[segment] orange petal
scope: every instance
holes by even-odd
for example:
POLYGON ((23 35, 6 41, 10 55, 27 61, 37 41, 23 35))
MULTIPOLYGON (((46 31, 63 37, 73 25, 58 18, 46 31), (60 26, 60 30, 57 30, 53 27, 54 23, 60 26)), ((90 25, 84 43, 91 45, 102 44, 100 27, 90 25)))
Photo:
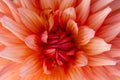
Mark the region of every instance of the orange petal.
POLYGON ((21 23, 21 21, 18 14, 17 7, 12 1, 8 0, 3 0, 7 5, 9 8, 12 14, 12 15, 16 21, 16 22, 21 23))
POLYGON ((76 38, 76 43, 78 47, 82 47, 80 46, 87 44, 90 40, 90 39, 94 37, 95 33, 95 31, 86 26, 81 26, 83 27, 79 27, 78 36, 76 38))
POLYGON ((20 70, 20 75, 21 77, 25 77, 27 75, 33 75, 37 73, 37 71, 41 71, 42 67, 42 66, 41 62, 42 64, 41 55, 39 54, 34 54, 30 56, 25 60, 25 61, 22 66, 20 70))
POLYGON ((102 0, 99 0, 97 1, 91 5, 91 12, 94 13, 97 11, 101 10, 102 9, 112 2, 114 0, 104 0, 106 1, 102 0))
POLYGON ((34 35, 31 35, 27 37, 26 36, 25 41, 26 45, 30 48, 36 51, 39 51, 40 49, 40 45, 41 47, 40 43, 41 45, 40 38, 38 36, 34 35))
POLYGON ((95 30, 97 30, 103 23, 106 17, 107 17, 111 10, 112 9, 108 7, 94 14, 89 17, 87 23, 89 27, 95 30))
POLYGON ((94 38, 92 39, 91 39, 89 43, 84 46, 83 47, 84 51, 85 49, 85 53, 86 51, 88 55, 95 55, 100 54, 106 51, 109 51, 111 47, 111 44, 107 44, 103 39, 99 38, 94 38))
POLYGON ((70 34, 74 37, 78 35, 78 28, 77 23, 73 20, 70 19, 67 24, 66 29, 70 34))
POLYGON ((29 30, 26 29, 28 28, 24 28, 26 27, 22 25, 17 23, 11 19, 5 16, 4 15, 1 19, 1 22, 3 26, 4 27, 10 31, 18 37, 19 39, 24 40, 24 38, 30 34, 29 30))
POLYGON ((19 71, 20 65, 15 63, 12 63, 12 62, 8 64, 0 71, 0 80, 19 80, 20 79, 19 75, 19 71), (12 75, 11 76, 11 74, 12 74, 12 75))
POLYGON ((98 31, 96 35, 102 38, 107 42, 109 42, 115 38, 120 32, 120 23, 115 23, 117 24, 107 25, 103 27, 98 31))
POLYGON ((73 6, 75 2, 75 0, 62 0, 61 4, 60 5, 59 10, 62 11, 67 8, 73 6))
POLYGON ((86 56, 84 55, 85 53, 81 51, 78 51, 76 54, 75 61, 75 65, 79 67, 86 66, 88 62, 88 60, 86 56))
POLYGON ((20 46, 16 45, 16 46, 12 46, 4 48, 0 53, 0 57, 1 57, 11 60, 15 62, 21 62, 28 56, 33 52, 24 45, 18 45, 20 46))
POLYGON ((40 18, 38 14, 30 10, 23 8, 19 8, 18 11, 19 11, 20 17, 25 26, 33 32, 38 34, 43 31, 42 19, 40 18))
POLYGON ((84 24, 84 23, 86 20, 88 16, 89 12, 90 4, 90 0, 82 0, 80 4, 76 7, 76 12, 77 16, 78 24, 84 24))
POLYGON ((88 57, 88 65, 93 66, 101 66, 112 65, 116 65, 117 61, 116 61, 112 59, 107 56, 103 55, 96 55, 98 56, 94 56, 88 57))
POLYGON ((76 19, 76 15, 75 10, 73 7, 68 7, 70 8, 67 8, 63 11, 61 19, 62 20, 62 24, 65 25, 69 19, 73 19, 74 21, 76 19))

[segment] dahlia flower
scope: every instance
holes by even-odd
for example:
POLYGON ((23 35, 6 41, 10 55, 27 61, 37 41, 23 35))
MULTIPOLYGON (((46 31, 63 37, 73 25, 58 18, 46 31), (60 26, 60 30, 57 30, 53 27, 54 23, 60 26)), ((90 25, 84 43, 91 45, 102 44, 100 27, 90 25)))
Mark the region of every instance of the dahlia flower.
POLYGON ((120 0, 62 0, 0 0, 0 80, 120 80, 120 5, 120 0))

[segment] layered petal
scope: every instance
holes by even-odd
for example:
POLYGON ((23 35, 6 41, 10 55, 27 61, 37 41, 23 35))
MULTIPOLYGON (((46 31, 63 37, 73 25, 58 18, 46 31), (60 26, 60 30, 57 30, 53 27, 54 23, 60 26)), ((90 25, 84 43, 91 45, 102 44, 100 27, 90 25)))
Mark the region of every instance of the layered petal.
POLYGON ((76 12, 77 16, 78 24, 84 24, 84 23, 86 20, 89 14, 90 4, 90 0, 82 0, 80 4, 76 7, 76 12))
POLYGON ((5 58, 9 60, 11 60, 15 62, 20 62, 24 61, 25 58, 29 56, 32 52, 31 50, 24 45, 18 45, 20 46, 17 45, 15 46, 5 47, 0 53, 0 57, 5 58))
POLYGON ((88 57, 88 65, 93 66, 101 66, 112 65, 116 65, 117 61, 105 55, 98 55, 94 56, 88 57))
POLYGON ((89 27, 95 30, 99 29, 99 28, 103 23, 105 19, 111 11, 111 8, 108 7, 104 9, 96 13, 95 13, 88 17, 87 24, 89 27))
POLYGON ((24 40, 24 38, 30 34, 29 30, 26 28, 24 28, 26 27, 22 25, 17 23, 8 17, 7 16, 3 16, 1 19, 1 22, 3 26, 4 27, 10 31, 18 37, 19 39, 24 40))
POLYGON ((78 35, 75 40, 76 41, 76 45, 80 48, 82 48, 80 47, 88 43, 90 40, 91 39, 94 37, 95 33, 96 32, 92 29, 91 29, 87 26, 81 26, 83 27, 79 27, 78 34, 78 35))
POLYGON ((107 44, 103 39, 99 38, 94 38, 90 40, 89 43, 84 46, 83 47, 83 48, 88 55, 95 55, 100 54, 106 51, 109 51, 111 48, 111 44, 107 44))
POLYGON ((107 25, 102 27, 101 28, 97 33, 96 35, 102 38, 107 42, 109 42, 115 38, 120 32, 120 23, 116 23, 116 24, 107 25))

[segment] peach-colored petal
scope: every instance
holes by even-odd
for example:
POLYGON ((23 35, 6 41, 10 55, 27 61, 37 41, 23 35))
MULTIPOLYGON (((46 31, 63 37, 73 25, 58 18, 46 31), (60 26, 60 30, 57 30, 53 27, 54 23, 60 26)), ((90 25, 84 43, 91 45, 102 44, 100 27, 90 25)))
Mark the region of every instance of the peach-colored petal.
POLYGON ((107 42, 109 42, 115 38, 120 32, 120 23, 115 23, 117 24, 113 24, 107 25, 103 27, 98 31, 96 35, 102 38, 107 42))
POLYGON ((75 65, 79 67, 86 66, 88 62, 87 56, 84 55, 85 53, 81 51, 78 51, 76 54, 75 61, 75 65))
POLYGON ((90 4, 90 0, 82 0, 82 1, 76 8, 76 12, 77 16, 78 24, 83 24, 86 20, 88 16, 89 12, 90 4))
POLYGON ((20 15, 20 17, 25 26, 33 32, 39 34, 41 32, 42 32, 43 27, 42 23, 42 19, 40 18, 38 14, 28 9, 23 8, 19 8, 18 10, 20 15))
POLYGON ((20 76, 23 77, 27 75, 33 75, 37 73, 39 70, 40 72, 42 68, 41 63, 42 63, 41 56, 42 55, 37 54, 32 54, 34 55, 29 56, 25 61, 22 66, 20 70, 20 76))
POLYGON ((101 55, 96 55, 98 56, 94 56, 88 57, 88 65, 93 66, 101 66, 112 65, 116 65, 117 61, 113 59, 108 57, 109 56, 101 55))
POLYGON ((95 33, 95 31, 86 26, 81 26, 83 27, 79 27, 78 34, 78 36, 76 38, 76 43, 78 47, 82 47, 80 46, 87 44, 90 40, 90 39, 94 37, 95 33))
POLYGON ((14 34, 19 38, 22 40, 24 40, 24 38, 30 34, 29 30, 28 30, 22 25, 17 23, 11 19, 5 16, 4 15, 1 19, 1 22, 3 26, 4 27, 10 31, 14 34))
POLYGON ((21 23, 21 21, 18 14, 17 7, 12 1, 8 0, 3 0, 7 5, 9 8, 13 16, 16 21, 16 22, 21 23))
POLYGON ((118 23, 120 20, 120 13, 116 13, 118 14, 114 14, 106 19, 104 23, 105 24, 111 24, 118 23))
POLYGON ((19 75, 19 71, 20 65, 15 63, 12 63, 12 62, 8 64, 1 70, 0 71, 0 80, 19 80, 20 79, 19 75), (12 75, 11 76, 11 74, 12 74, 12 75))
POLYGON ((41 44, 40 46, 40 44, 41 42, 39 37, 35 35, 31 35, 27 37, 26 36, 25 41, 26 45, 30 48, 36 51, 39 51, 40 49, 41 44))
POLYGON ((71 19, 75 20, 76 19, 76 15, 75 10, 73 7, 68 7, 70 8, 66 8, 63 12, 61 16, 61 18, 63 26, 66 24, 69 19, 71 19))
POLYGON ((98 12, 93 14, 90 16, 89 17, 87 23, 89 27, 95 30, 97 30, 103 23, 105 19, 111 11, 111 8, 108 7, 98 12))
POLYGON ((97 1, 91 5, 91 12, 93 13, 102 9, 112 2, 114 0, 99 0, 97 1))
MULTIPOLYGON (((22 7, 29 9, 36 12, 36 13, 40 13, 39 0, 29 0, 31 1, 25 0, 21 0, 23 1, 19 0, 20 4, 21 2, 22 7)), ((14 0, 16 1, 18 0, 14 0)))
POLYGON ((17 44, 16 46, 12 46, 4 48, 0 53, 0 57, 1 57, 11 60, 15 62, 21 62, 28 56, 32 53, 32 51, 28 49, 25 45, 20 45, 18 46, 17 44))
POLYGON ((75 2, 75 0, 62 0, 62 1, 59 7, 59 10, 62 11, 67 8, 73 6, 75 2))
POLYGON ((77 23, 73 20, 70 19, 67 24, 66 29, 69 33, 72 33, 70 34, 74 37, 78 35, 78 28, 77 23))
POLYGON ((88 55, 95 55, 100 54, 106 51, 109 51, 111 48, 111 44, 107 44, 103 39, 99 38, 94 38, 92 39, 91 39, 89 43, 84 46, 83 47, 84 51, 85 49, 85 53, 86 51, 88 55))

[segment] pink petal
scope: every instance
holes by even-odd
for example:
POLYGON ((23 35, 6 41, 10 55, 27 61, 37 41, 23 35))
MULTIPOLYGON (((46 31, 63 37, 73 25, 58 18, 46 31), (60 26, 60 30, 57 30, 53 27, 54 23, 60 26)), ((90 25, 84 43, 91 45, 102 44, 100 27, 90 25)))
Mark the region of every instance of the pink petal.
POLYGON ((75 0, 62 0, 61 4, 60 5, 59 10, 62 11, 67 8, 73 6, 75 2, 75 0))
POLYGON ((94 37, 95 33, 95 31, 86 26, 81 26, 83 27, 79 27, 78 36, 76 38, 76 43, 78 47, 82 47, 80 46, 87 44, 90 40, 91 39, 94 37))
POLYGON ((92 56, 88 58, 88 65, 93 66, 103 66, 112 65, 116 65, 117 61, 115 61, 115 60, 108 57, 109 56, 102 55, 98 55, 96 56, 92 56))
POLYGON ((10 31, 18 37, 19 39, 24 40, 24 38, 30 34, 29 30, 26 29, 28 28, 24 28, 26 27, 22 25, 17 23, 11 19, 5 16, 4 15, 1 19, 1 22, 3 26, 4 27, 10 31))
POLYGON ((73 19, 74 21, 76 18, 76 13, 74 8, 72 7, 68 7, 70 8, 66 8, 63 12, 61 16, 63 16, 61 18, 63 26, 64 25, 65 25, 69 19, 73 19))
POLYGON ((38 14, 30 10, 23 8, 19 8, 18 11, 19 11, 20 17, 25 26, 33 32, 38 34, 43 31, 43 25, 41 24, 43 24, 42 21, 42 20, 38 14))
POLYGON ((30 48, 36 51, 39 51, 40 50, 41 42, 39 37, 35 35, 31 35, 27 37, 26 36, 25 41, 26 45, 30 48))
POLYGON ((98 31, 96 35, 102 38, 107 42, 109 42, 115 38, 120 32, 120 23, 115 23, 117 24, 107 25, 103 27, 98 31))
POLYGON ((88 55, 95 55, 100 54, 106 51, 109 51, 111 48, 111 44, 107 44, 103 39, 99 38, 94 38, 92 39, 91 39, 89 43, 84 46, 83 47, 84 51, 85 49, 85 53, 86 51, 88 55))
POLYGON ((78 35, 78 28, 77 23, 73 20, 70 19, 67 24, 66 29, 68 32, 69 33, 73 36, 73 37, 78 35))
POLYGON ((120 0, 115 0, 109 5, 112 9, 112 11, 119 10, 120 8, 120 0))
POLYGON ((3 0, 7 5, 9 8, 12 14, 12 15, 16 21, 16 22, 21 23, 21 21, 18 14, 17 7, 12 1, 8 0, 3 0))
POLYGON ((97 1, 91 5, 91 12, 93 13, 102 9, 112 2, 114 0, 104 0, 106 1, 103 0, 99 0, 97 1))
POLYGON ((11 60, 15 62, 21 62, 28 56, 32 53, 32 51, 28 49, 25 45, 18 45, 20 46, 17 45, 15 46, 7 47, 3 49, 0 53, 0 57, 1 57, 11 60))
POLYGON ((78 51, 76 54, 75 61, 75 65, 79 67, 86 66, 88 62, 88 60, 86 56, 84 55, 85 53, 81 51, 78 51))
POLYGON ((22 66, 20 70, 20 76, 23 77, 27 75, 33 75, 37 73, 37 72, 42 70, 42 64, 41 55, 37 54, 32 54, 34 55, 29 56, 25 61, 22 66))
POLYGON ((103 23, 105 19, 111 11, 111 8, 108 7, 98 12, 91 15, 88 19, 87 23, 89 27, 95 30, 97 30, 103 23))
POLYGON ((45 31, 42 33, 41 40, 42 42, 47 43, 48 35, 47 31, 45 31))
POLYGON ((76 8, 77 19, 79 24, 84 24, 84 23, 86 20, 88 16, 89 12, 90 4, 90 0, 82 0, 81 2, 76 8))

